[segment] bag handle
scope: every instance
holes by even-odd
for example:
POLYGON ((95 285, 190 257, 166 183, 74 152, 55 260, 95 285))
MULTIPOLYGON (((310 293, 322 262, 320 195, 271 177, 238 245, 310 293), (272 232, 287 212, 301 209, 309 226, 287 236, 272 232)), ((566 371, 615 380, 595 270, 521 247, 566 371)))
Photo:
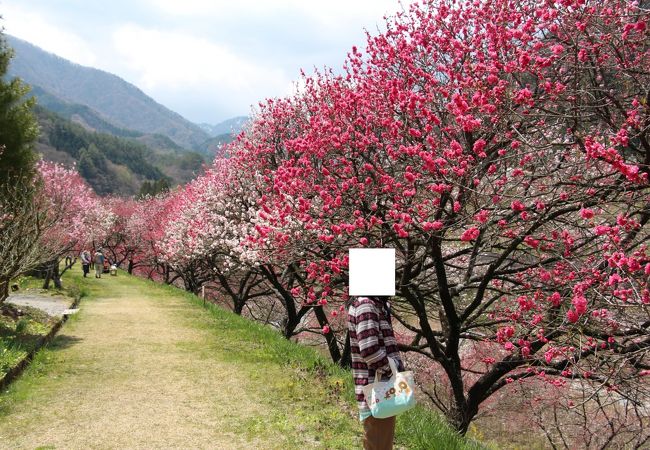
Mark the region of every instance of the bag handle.
MULTIPOLYGON (((393 358, 389 357, 386 359, 388 359, 389 365, 392 373, 391 378, 393 378, 397 375, 398 371, 397 365, 396 361, 393 358)), ((375 371, 375 383, 378 383, 380 380, 379 375, 379 371, 375 371)))

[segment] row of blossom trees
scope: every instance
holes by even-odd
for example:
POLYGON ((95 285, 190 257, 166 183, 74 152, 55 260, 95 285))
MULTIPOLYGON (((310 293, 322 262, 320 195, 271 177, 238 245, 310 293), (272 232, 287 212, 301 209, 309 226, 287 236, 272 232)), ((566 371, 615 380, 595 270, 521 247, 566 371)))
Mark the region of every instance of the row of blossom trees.
POLYGON ((610 0, 472 1, 427 0, 387 20, 385 32, 369 37, 365 53, 353 47, 342 75, 326 72, 303 78, 300 90, 292 97, 265 101, 249 126, 202 177, 166 197, 115 205, 113 210, 123 209, 114 248, 133 269, 138 264, 197 293, 205 286, 239 312, 275 326, 288 338, 307 333, 322 334, 333 360, 344 365, 350 361, 345 322, 347 250, 352 247, 395 247, 397 256, 397 294, 392 301, 402 349, 409 354, 429 398, 462 434, 492 398, 518 389, 545 400, 531 403, 531 419, 541 425, 553 446, 570 446, 578 440, 594 448, 625 444, 638 447, 648 444, 649 304, 650 140, 648 6, 644 3, 610 0), (578 426, 571 430, 552 423, 558 408, 578 426))
POLYGON ((16 277, 37 267, 45 267, 47 273, 46 286, 51 278, 57 287, 61 287, 59 263, 63 257, 100 243, 106 239, 115 216, 103 200, 97 197, 76 171, 54 163, 40 162, 36 165, 35 177, 16 178, 9 184, 2 187, 0 225, 0 302, 4 301, 8 294, 9 283, 16 277))

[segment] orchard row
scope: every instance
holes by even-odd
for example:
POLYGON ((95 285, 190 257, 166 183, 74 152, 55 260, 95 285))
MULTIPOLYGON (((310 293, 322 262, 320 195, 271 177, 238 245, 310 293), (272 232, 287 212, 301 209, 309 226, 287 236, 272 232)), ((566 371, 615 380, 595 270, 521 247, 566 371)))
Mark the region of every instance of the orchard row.
POLYGON ((239 313, 275 326, 288 338, 321 338, 335 362, 349 364, 349 345, 346 335, 347 250, 354 247, 395 247, 397 256, 397 286, 393 306, 400 342, 425 391, 459 431, 465 432, 480 410, 495 399, 518 390, 539 398, 526 410, 531 422, 546 425, 550 441, 567 437, 547 407, 561 408, 565 417, 590 418, 571 440, 597 442, 611 438, 639 443, 649 436, 643 425, 648 413, 649 323, 650 142, 648 9, 637 3, 620 1, 449 1, 422 2, 386 20, 384 33, 368 37, 366 50, 351 49, 342 76, 330 71, 303 76, 294 95, 261 103, 250 125, 197 180, 164 196, 139 201, 94 198, 74 175, 54 166, 40 166, 48 189, 71 193, 70 212, 46 235, 47 241, 79 247, 91 241, 105 245, 111 259, 127 269, 209 295, 239 313), (589 407, 574 408, 577 398, 589 407))

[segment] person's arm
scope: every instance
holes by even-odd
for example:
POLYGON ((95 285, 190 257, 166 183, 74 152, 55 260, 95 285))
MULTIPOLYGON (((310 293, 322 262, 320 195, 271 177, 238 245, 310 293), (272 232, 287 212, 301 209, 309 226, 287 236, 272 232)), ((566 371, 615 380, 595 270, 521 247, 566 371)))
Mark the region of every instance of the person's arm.
POLYGON ((372 301, 361 303, 356 310, 357 321, 355 327, 361 356, 365 361, 369 368, 374 369, 381 373, 390 373, 390 368, 385 347, 380 345, 379 338, 381 332, 379 318, 379 314, 376 306, 372 301))

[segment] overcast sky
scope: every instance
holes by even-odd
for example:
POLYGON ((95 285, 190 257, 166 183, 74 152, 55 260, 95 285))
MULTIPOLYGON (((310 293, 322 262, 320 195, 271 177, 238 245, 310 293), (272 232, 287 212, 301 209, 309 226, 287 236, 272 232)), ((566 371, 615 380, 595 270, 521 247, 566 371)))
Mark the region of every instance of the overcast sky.
MULTIPOLYGON (((237 115, 248 115, 251 106, 264 98, 282 96, 291 92, 302 68, 308 72, 325 66, 340 69, 352 45, 365 46, 364 28, 374 34, 383 21, 383 16, 401 9, 399 0, 147 0, 0 0, 0 12, 6 32, 74 62, 111 72, 134 84, 157 101, 195 122, 215 123, 237 115)), ((414 0, 402 0, 404 6, 414 0)))

